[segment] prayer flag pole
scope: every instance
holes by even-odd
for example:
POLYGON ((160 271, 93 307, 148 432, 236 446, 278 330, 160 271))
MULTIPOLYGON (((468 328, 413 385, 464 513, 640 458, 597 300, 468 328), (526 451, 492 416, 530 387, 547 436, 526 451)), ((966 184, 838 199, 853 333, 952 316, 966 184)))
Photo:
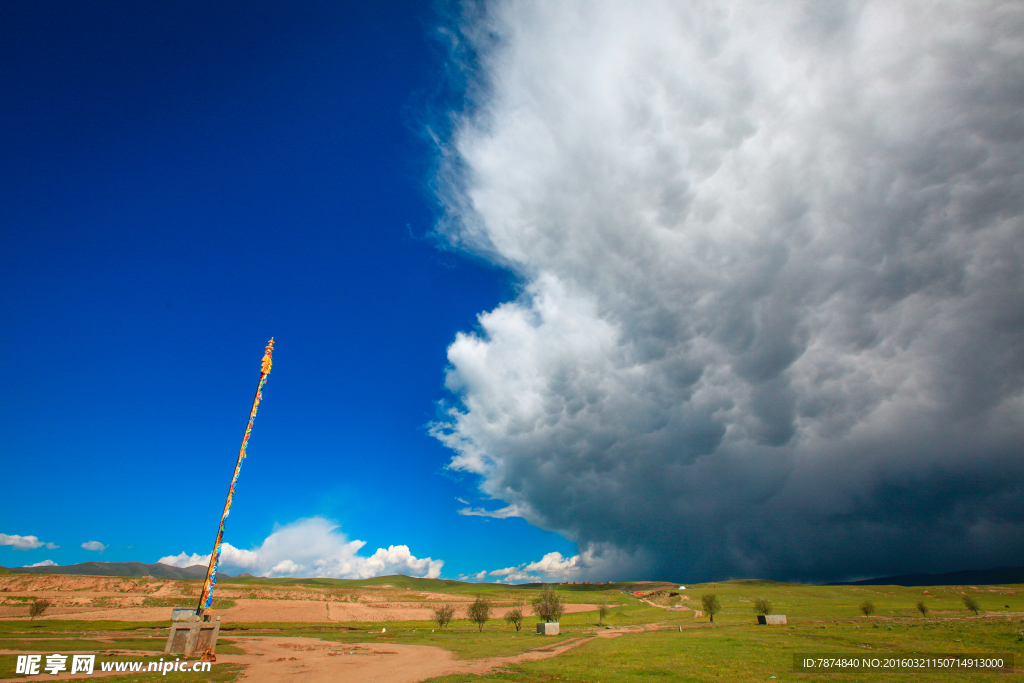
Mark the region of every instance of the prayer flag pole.
POLYGON ((196 611, 196 615, 200 615, 211 606, 213 597, 213 589, 216 583, 216 575, 221 551, 225 522, 229 514, 235 487, 246 452, 247 443, 252 429, 255 416, 262 397, 262 389, 271 370, 274 341, 272 337, 267 346, 262 360, 261 374, 244 435, 228 493, 215 544, 210 560, 208 571, 196 611))

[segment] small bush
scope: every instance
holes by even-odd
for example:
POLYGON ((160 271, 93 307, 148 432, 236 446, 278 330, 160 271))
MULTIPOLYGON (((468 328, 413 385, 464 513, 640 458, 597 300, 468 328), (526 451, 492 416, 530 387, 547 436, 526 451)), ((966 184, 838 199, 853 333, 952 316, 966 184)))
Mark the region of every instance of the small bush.
POLYGON ((549 584, 544 586, 542 593, 531 602, 535 614, 541 618, 544 622, 558 622, 564 612, 564 605, 560 596, 552 585, 549 584))
POLYGON ((753 604, 753 608, 756 614, 765 615, 771 613, 772 605, 768 598, 761 596, 754 600, 753 604))
POLYGON ((606 602, 602 602, 599 606, 598 610, 599 616, 599 626, 603 626, 603 619, 607 617, 607 616, 610 611, 610 609, 606 602))
POLYGON ((476 600, 470 606, 468 612, 469 619, 478 624, 478 630, 482 632, 483 625, 489 620, 491 612, 491 605, 490 601, 478 595, 476 600))
POLYGON ((928 612, 928 608, 923 601, 919 601, 916 606, 917 610, 924 616, 926 617, 928 612))
POLYGON ((865 616, 869 616, 874 613, 875 609, 874 605, 871 601, 865 600, 859 606, 860 610, 862 611, 865 616))
POLYGON ((433 611, 433 620, 438 623, 439 629, 444 629, 452 619, 455 613, 455 606, 447 603, 445 604, 436 606, 433 611))
POLYGON ((710 622, 713 623, 714 614, 721 611, 721 604, 716 594, 702 594, 701 599, 703 610, 710 618, 710 622))
POLYGON ((522 609, 522 603, 520 603, 506 613, 505 617, 505 621, 515 627, 517 632, 520 631, 524 616, 522 609))
POLYGON ((44 613, 52 604, 46 599, 36 599, 31 604, 29 609, 30 621, 38 616, 42 616, 44 613))
POLYGON ((965 606, 967 610, 973 611, 977 615, 981 609, 980 605, 974 596, 968 595, 964 595, 962 599, 965 606))

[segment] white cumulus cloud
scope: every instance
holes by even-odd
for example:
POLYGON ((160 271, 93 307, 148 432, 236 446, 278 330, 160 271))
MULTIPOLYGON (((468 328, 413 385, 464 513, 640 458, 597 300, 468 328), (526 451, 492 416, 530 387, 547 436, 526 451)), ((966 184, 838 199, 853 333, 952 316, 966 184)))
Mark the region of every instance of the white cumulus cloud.
POLYGON ((609 575, 619 576, 648 565, 645 558, 625 555, 613 548, 600 548, 595 544, 582 553, 567 558, 557 551, 545 554, 540 560, 495 570, 483 571, 460 579, 482 581, 490 577, 499 577, 495 581, 505 583, 562 582, 566 581, 601 580, 609 575))
POLYGON ((57 563, 51 560, 45 560, 40 562, 29 565, 31 567, 38 567, 57 566, 57 563))
POLYGON ((0 534, 0 545, 8 545, 19 550, 28 550, 43 547, 50 549, 55 549, 60 547, 52 543, 39 541, 38 537, 31 535, 27 536, 0 534))
POLYGON ((467 77, 469 103, 439 149, 438 193, 445 213, 437 230, 452 243, 511 269, 522 281, 522 296, 480 316, 478 330, 458 334, 448 350, 447 386, 455 398, 432 432, 454 451, 450 467, 478 475, 482 492, 505 506, 494 512, 466 507, 461 514, 520 517, 562 534, 621 570, 686 581, 741 576, 812 579, 999 566, 1024 560, 1024 267, 1024 4, 1014 1, 859 0, 850 2, 497 0, 459 18, 452 55, 467 77))
MULTIPOLYGON (((338 530, 338 525, 322 517, 312 517, 281 526, 265 539, 259 548, 252 550, 241 550, 227 543, 222 544, 220 567, 227 572, 247 572, 264 576, 320 577, 361 579, 396 574, 430 578, 439 577, 444 561, 415 557, 405 544, 378 549, 370 556, 358 555, 359 551, 365 546, 365 541, 351 540, 338 530)), ((209 564, 210 554, 183 553, 159 558, 160 563, 181 567, 209 564)))
POLYGON ((92 551, 101 551, 105 550, 107 546, 97 541, 88 541, 80 545, 84 549, 92 551))
POLYGON ((556 552, 545 554, 540 561, 532 562, 527 564, 523 567, 523 571, 528 572, 537 572, 547 575, 565 575, 578 572, 581 568, 579 555, 568 558, 563 557, 560 552, 556 552))

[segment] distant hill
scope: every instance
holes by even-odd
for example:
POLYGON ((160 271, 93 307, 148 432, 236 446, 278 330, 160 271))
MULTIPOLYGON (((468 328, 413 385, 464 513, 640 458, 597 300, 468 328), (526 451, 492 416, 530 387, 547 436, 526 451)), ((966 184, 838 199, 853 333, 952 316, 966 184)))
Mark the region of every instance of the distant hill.
MULTIPOLYGON (((146 564, 139 562, 99 562, 91 561, 72 565, 58 565, 34 567, 22 567, 8 568, 11 573, 78 575, 120 577, 137 577, 150 576, 163 579, 205 579, 207 566, 198 565, 182 568, 159 563, 153 564, 146 564)), ((231 578, 230 575, 218 572, 218 578, 231 578)))
POLYGON ((874 578, 850 582, 833 582, 825 585, 892 585, 908 587, 922 586, 967 585, 1024 584, 1024 567, 1006 567, 983 570, 969 570, 938 574, 915 574, 874 578))
MULTIPOLYGON (((136 577, 151 576, 155 578, 179 580, 201 580, 206 577, 207 566, 198 565, 182 568, 160 563, 148 564, 137 562, 99 562, 92 561, 78 564, 31 567, 0 568, 0 574, 7 573, 54 574, 117 577, 136 577)), ((824 585, 892 585, 908 587, 922 586, 1024 584, 1024 567, 1005 567, 983 570, 970 570, 937 574, 916 574, 882 577, 846 582, 832 582, 824 585)), ((420 590, 476 590, 477 584, 451 580, 414 578, 400 575, 359 580, 281 577, 271 579, 253 576, 247 573, 235 577, 218 571, 218 578, 246 583, 325 585, 360 587, 383 585, 420 590)), ((612 584, 563 584, 561 589, 581 591, 619 589, 629 586, 632 590, 662 588, 662 582, 620 582, 612 584)), ((532 584, 510 585, 506 588, 538 588, 544 584, 532 584)), ((746 580, 739 583, 766 585, 772 582, 746 580)))

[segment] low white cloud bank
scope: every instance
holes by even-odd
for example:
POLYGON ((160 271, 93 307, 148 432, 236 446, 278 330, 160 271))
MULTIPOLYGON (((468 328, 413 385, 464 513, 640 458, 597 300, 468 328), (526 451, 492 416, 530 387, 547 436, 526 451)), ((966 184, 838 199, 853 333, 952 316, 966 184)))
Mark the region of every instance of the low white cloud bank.
MULTIPOLYGON (((357 554, 366 544, 361 540, 348 540, 347 536, 338 530, 338 525, 320 516, 296 521, 278 528, 255 550, 240 550, 227 543, 222 544, 220 568, 229 573, 247 572, 262 576, 284 576, 362 579, 385 575, 402 574, 416 577, 437 578, 444 564, 443 560, 414 557, 406 545, 377 549, 373 555, 364 556, 357 554)), ((209 564, 210 554, 203 555, 183 553, 162 557, 157 562, 180 567, 209 564)))
POLYGON ((513 583, 555 581, 567 581, 581 572, 583 564, 579 555, 566 558, 556 551, 545 555, 540 561, 527 563, 517 566, 485 572, 487 577, 497 577, 498 582, 513 583))
POLYGON ((27 536, 0 534, 0 546, 7 545, 19 550, 28 550, 43 547, 50 549, 55 549, 60 547, 52 543, 40 541, 37 536, 27 536))
POLYGON ((34 567, 40 567, 57 566, 57 563, 51 560, 46 560, 39 562, 27 566, 34 567))
POLYGON ((483 571, 467 576, 458 577, 462 580, 474 580, 480 582, 490 580, 503 583, 555 582, 601 580, 610 575, 621 576, 629 576, 639 568, 642 572, 648 568, 649 562, 647 558, 627 555, 611 547, 602 547, 594 544, 582 553, 567 558, 557 551, 545 554, 540 560, 495 570, 483 571))
MULTIPOLYGON (((458 334, 448 350, 447 386, 456 398, 432 432, 455 452, 449 467, 478 475, 482 492, 506 505, 495 513, 466 507, 462 515, 517 516, 576 541, 583 551, 633 558, 615 569, 686 581, 742 576, 816 579, 1024 564, 1024 218, 1024 4, 1015 1, 658 2, 509 0, 471 6, 453 29, 453 60, 466 76, 470 103, 441 144, 437 187, 445 214, 437 229, 456 248, 474 252, 516 272, 523 282, 522 296, 480 316, 478 331, 458 334)), ((546 566, 573 569, 557 557, 546 566)))
POLYGON ((86 550, 102 552, 107 546, 97 541, 88 541, 81 544, 81 547, 86 550))

